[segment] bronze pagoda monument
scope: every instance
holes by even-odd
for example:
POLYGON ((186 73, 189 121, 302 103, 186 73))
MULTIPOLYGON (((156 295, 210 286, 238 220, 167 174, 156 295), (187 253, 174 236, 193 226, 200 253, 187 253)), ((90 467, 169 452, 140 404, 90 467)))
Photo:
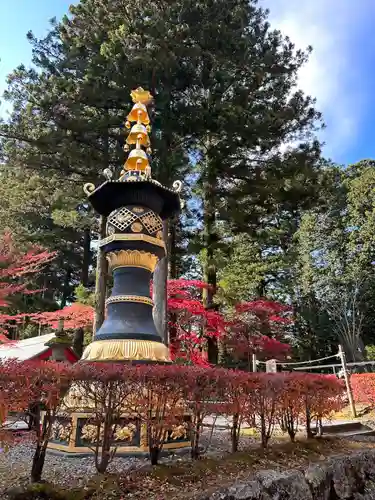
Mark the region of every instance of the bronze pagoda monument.
MULTIPOLYGON (((169 350, 158 333, 153 320, 153 303, 150 293, 150 282, 158 261, 166 255, 166 244, 163 238, 163 222, 180 211, 180 199, 181 181, 175 181, 172 190, 152 178, 149 156, 151 152, 149 135, 150 123, 147 106, 152 100, 152 95, 141 87, 131 92, 133 106, 127 118, 126 127, 130 129, 124 149, 129 153, 123 169, 118 180, 113 180, 107 172, 107 180, 97 188, 92 184, 85 184, 84 189, 92 206, 99 215, 107 217, 106 237, 98 243, 105 253, 113 279, 113 286, 110 297, 106 301, 107 314, 105 320, 82 355, 81 362, 171 363, 169 350)), ((76 454, 92 454, 90 431, 90 408, 86 407, 69 415, 60 415, 55 421, 53 436, 49 444, 50 449, 76 454)), ((147 430, 129 415, 123 415, 119 435, 127 436, 115 442, 119 454, 148 452, 147 430)), ((163 449, 190 447, 190 438, 186 433, 175 439, 168 437, 163 449)), ((66 405, 75 397, 73 390, 65 397, 66 405)), ((182 419, 187 422, 188 417, 182 419)))
POLYGON ((182 183, 176 182, 173 190, 152 179, 148 153, 151 152, 149 135, 150 121, 146 105, 151 101, 152 97, 148 91, 139 88, 131 93, 134 105, 127 118, 126 126, 130 129, 124 149, 130 151, 119 180, 108 180, 96 189, 92 184, 84 185, 89 200, 96 212, 107 217, 106 238, 99 243, 106 255, 114 283, 111 295, 106 302, 107 316, 102 326, 96 333, 92 342, 83 353, 82 360, 97 361, 170 362, 169 349, 163 342, 155 327, 152 314, 153 303, 150 294, 150 280, 158 261, 165 256, 166 250, 163 234, 163 220, 170 218, 180 210, 179 191, 182 183))

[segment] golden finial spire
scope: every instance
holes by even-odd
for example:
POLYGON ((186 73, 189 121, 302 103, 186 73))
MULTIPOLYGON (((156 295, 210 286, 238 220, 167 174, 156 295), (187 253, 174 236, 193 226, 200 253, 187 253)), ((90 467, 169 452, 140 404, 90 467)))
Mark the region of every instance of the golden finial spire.
POLYGON ((146 105, 152 101, 152 96, 149 91, 144 90, 141 86, 131 92, 131 96, 134 103, 132 109, 128 115, 125 125, 130 131, 124 147, 124 151, 129 151, 131 145, 135 145, 135 149, 131 150, 124 166, 120 179, 125 181, 130 177, 145 177, 147 178, 151 176, 151 169, 147 155, 143 148, 146 148, 147 153, 151 153, 149 134, 150 130, 150 121, 146 105))

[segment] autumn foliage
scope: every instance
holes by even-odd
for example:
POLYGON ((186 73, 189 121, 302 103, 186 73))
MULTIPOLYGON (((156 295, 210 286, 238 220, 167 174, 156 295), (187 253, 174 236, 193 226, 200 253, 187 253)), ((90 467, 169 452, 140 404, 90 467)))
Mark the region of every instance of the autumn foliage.
POLYGON ((11 233, 6 232, 0 239, 0 307, 8 306, 10 297, 17 293, 21 293, 26 294, 35 293, 35 290, 30 289, 30 283, 28 277, 41 270, 42 266, 49 262, 54 258, 55 254, 43 250, 38 247, 32 247, 25 253, 21 252, 16 246, 11 233))
POLYGON ((364 373, 362 374, 353 374, 350 379, 354 397, 355 401, 366 404, 370 405, 375 408, 375 373, 364 373))
MULTIPOLYGON (((32 287, 32 277, 41 270, 44 265, 51 261, 55 257, 55 253, 48 252, 38 247, 31 247, 26 252, 22 252, 15 243, 11 233, 7 232, 0 238, 0 307, 5 308, 10 305, 12 297, 18 294, 24 294, 28 295, 37 293, 39 291, 32 287)), ((0 326, 5 326, 10 320, 14 321, 15 317, 4 313, 0 315, 0 326)), ((21 315, 19 319, 21 320, 26 315, 21 315)), ((4 342, 4 338, 0 341, 4 342)))
POLYGON ((238 360, 245 363, 246 368, 250 369, 252 353, 256 353, 258 357, 262 357, 283 359, 289 353, 290 347, 279 340, 283 335, 285 326, 291 322, 291 312, 290 307, 279 303, 262 299, 250 302, 237 304, 232 315, 225 315, 215 310, 207 310, 204 306, 202 300, 202 291, 209 286, 202 281, 178 279, 168 281, 168 298, 169 330, 173 359, 186 361, 195 365, 209 367, 205 354, 208 339, 220 340, 228 353, 238 360))
POLYGON ((225 324, 225 333, 223 340, 227 351, 231 354, 233 358, 239 362, 239 367, 250 370, 252 355, 256 354, 258 359, 267 358, 269 359, 276 358, 280 360, 285 358, 289 354, 290 346, 280 341, 284 334, 284 329, 292 320, 290 307, 276 302, 263 299, 237 304, 233 312, 227 320, 225 324))
POLYGON ((90 306, 76 302, 59 310, 55 311, 38 313, 28 315, 29 320, 36 322, 42 325, 47 325, 54 329, 58 328, 60 319, 64 321, 64 329, 71 329, 84 328, 92 325, 94 317, 94 309, 90 306))
POLYGON ((30 375, 33 371, 35 364, 27 362, 21 363, 14 360, 7 360, 0 363, 0 438, 2 445, 7 444, 12 441, 14 437, 13 433, 9 432, 9 428, 8 417, 11 412, 22 412, 26 410, 29 403, 33 399, 35 390, 33 386, 33 381, 30 375))
POLYGON ((175 361, 186 362, 199 366, 203 366, 208 367, 209 365, 205 356, 205 352, 208 339, 219 339, 224 335, 226 321, 220 312, 213 310, 208 310, 204 307, 202 299, 202 291, 208 287, 207 283, 197 280, 188 280, 180 279, 178 280, 169 280, 167 288, 168 298, 168 321, 169 337, 171 341, 171 351, 172 357, 175 361))
POLYGON ((20 414, 28 412, 34 423, 32 427, 35 444, 35 449, 31 471, 31 480, 40 481, 48 442, 50 438, 53 421, 60 406, 63 395, 69 387, 73 366, 55 362, 25 361, 8 360, 0 363, 0 440, 3 447, 16 443, 26 436, 12 430, 13 417, 11 414, 20 414), (40 411, 43 406, 45 416, 42 420, 40 411))
POLYGON ((241 371, 183 365, 132 365, 100 363, 79 363, 71 365, 55 362, 25 362, 7 361, 0 364, 0 425, 2 442, 11 442, 7 421, 10 412, 21 412, 33 406, 39 423, 34 428, 36 447, 30 475, 33 481, 40 481, 48 443, 56 417, 89 408, 91 413, 90 425, 94 430, 93 450, 98 471, 105 472, 118 447, 114 441, 120 420, 129 415, 147 430, 147 445, 153 465, 157 463, 165 442, 172 433, 181 433, 191 440, 192 459, 198 458, 201 452, 201 439, 205 418, 223 415, 232 419, 232 450, 237 451, 241 426, 245 424, 258 429, 262 446, 267 447, 275 425, 280 424, 293 440, 300 425, 311 424, 312 419, 329 418, 332 412, 339 409, 343 403, 343 383, 333 376, 315 375, 300 373, 249 373, 241 371))

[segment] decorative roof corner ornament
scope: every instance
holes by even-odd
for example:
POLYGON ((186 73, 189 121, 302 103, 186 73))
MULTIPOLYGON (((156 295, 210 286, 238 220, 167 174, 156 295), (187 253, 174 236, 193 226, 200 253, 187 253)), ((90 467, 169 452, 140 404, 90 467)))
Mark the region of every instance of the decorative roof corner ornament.
MULTIPOLYGON (((172 187, 175 193, 179 195, 181 193, 183 184, 182 181, 178 180, 176 180, 175 182, 174 180, 172 187)), ((181 210, 184 209, 185 205, 185 201, 179 196, 180 208, 181 210)))
POLYGON ((109 168, 105 168, 102 173, 103 173, 103 175, 107 180, 111 180, 113 177, 113 173, 111 169, 109 168))
POLYGON ((174 181, 172 186, 174 190, 176 193, 180 193, 182 189, 182 181, 178 180, 177 180, 175 181, 174 181))
POLYGON ((96 190, 95 185, 92 183, 86 183, 83 188, 83 190, 87 196, 88 196, 96 190))

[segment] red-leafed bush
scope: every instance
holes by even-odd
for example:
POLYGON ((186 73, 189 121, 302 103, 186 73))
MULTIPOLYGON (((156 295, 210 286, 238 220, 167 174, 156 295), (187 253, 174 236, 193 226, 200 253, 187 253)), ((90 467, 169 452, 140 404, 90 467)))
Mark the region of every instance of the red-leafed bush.
POLYGON ((228 382, 228 370, 217 368, 186 367, 186 375, 188 407, 191 414, 192 421, 191 438, 191 455, 193 459, 197 459, 200 455, 199 446, 200 439, 203 429, 203 421, 208 416, 214 416, 223 412, 223 403, 225 403, 226 386, 228 382))
POLYGON ((305 414, 306 434, 308 438, 312 436, 311 423, 314 420, 320 423, 323 418, 331 418, 332 414, 342 409, 344 405, 344 383, 333 375, 326 375, 302 373, 298 375, 301 377, 305 407, 305 414))
MULTIPOLYGON (((116 451, 119 434, 132 433, 135 421, 147 430, 147 441, 141 444, 148 447, 152 463, 156 464, 167 437, 177 433, 186 437, 190 431, 192 459, 197 459, 200 454, 200 446, 204 419, 209 416, 225 415, 232 419, 231 442, 233 452, 238 449, 241 425, 246 422, 260 431, 262 447, 267 446, 276 424, 281 423, 293 441, 300 424, 305 423, 310 430, 311 419, 327 418, 342 406, 343 384, 333 376, 317 375, 302 373, 250 373, 241 371, 181 365, 130 365, 106 363, 83 363, 72 366, 54 362, 10 362, 0 363, 0 429, 3 433, 0 437, 5 439, 5 422, 10 411, 24 411, 33 403, 35 421, 39 424, 41 407, 45 416, 41 425, 33 426, 36 437, 36 448, 32 469, 32 481, 40 481, 48 443, 55 417, 66 412, 89 410, 92 415, 88 425, 93 427, 94 437, 92 443, 97 469, 101 472, 105 472, 116 451), (188 426, 183 417, 189 412, 192 424, 188 426), (124 416, 130 421, 127 425, 123 424, 124 416)), ((374 378, 373 374, 353 377, 354 390, 362 389, 365 399, 373 398, 374 378)))
POLYGON ((375 408, 375 373, 364 373, 362 374, 352 374, 350 380, 351 384, 355 401, 366 404, 370 405, 375 408))
POLYGON ((103 474, 116 454, 116 443, 122 432, 136 433, 135 422, 147 430, 147 440, 140 445, 148 447, 152 465, 156 465, 168 434, 188 435, 190 430, 183 420, 188 410, 190 389, 189 382, 190 367, 175 365, 127 365, 116 363, 96 363, 82 363, 75 371, 74 385, 64 408, 68 412, 90 409, 91 416, 86 425, 91 428, 89 446, 94 453, 96 469, 103 474), (121 428, 120 421, 126 415, 130 416, 127 428, 121 428))
POLYGON ((100 473, 104 473, 116 454, 116 437, 119 433, 120 428, 119 424, 121 416, 128 411, 131 415, 137 408, 137 404, 141 401, 138 383, 141 377, 142 366, 138 371, 134 366, 117 363, 101 363, 97 362, 77 364, 74 375, 74 383, 64 406, 64 411, 69 413, 83 411, 88 408, 91 416, 87 421, 84 428, 86 435, 87 446, 93 451, 96 469, 100 473), (135 408, 130 408, 131 403, 135 408))
POLYGON ((231 435, 231 448, 233 453, 238 451, 239 440, 240 436, 241 428, 245 418, 251 413, 253 408, 252 401, 252 395, 256 388, 256 383, 257 377, 244 371, 236 371, 228 370, 226 376, 224 401, 221 409, 221 413, 232 418, 231 435))
POLYGON ((189 394, 189 367, 174 365, 142 365, 136 368, 136 384, 134 398, 129 399, 128 412, 132 412, 147 429, 147 443, 152 466, 156 465, 168 434, 175 430, 188 435, 189 429, 184 427, 184 416, 187 411, 187 405, 189 394))
POLYGON ((256 373, 250 375, 253 383, 253 389, 250 394, 250 400, 247 406, 247 414, 246 419, 249 425, 257 427, 260 431, 261 437, 261 445, 266 448, 271 437, 281 409, 282 394, 284 389, 284 379, 280 374, 266 373, 256 373))
POLYGON ((45 461, 47 446, 52 434, 53 425, 63 403, 63 398, 68 391, 74 377, 74 372, 78 365, 71 365, 66 363, 51 361, 43 362, 35 361, 34 365, 30 365, 30 378, 34 389, 32 397, 30 401, 34 412, 32 416, 35 423, 34 429, 36 437, 36 445, 31 472, 31 478, 32 482, 40 482, 45 461), (41 410, 44 410, 44 416, 41 420, 41 410))
POLYGON ((3 447, 13 442, 14 434, 10 432, 8 418, 10 413, 17 413, 24 412, 33 398, 35 389, 33 385, 32 375, 32 371, 34 364, 29 362, 19 362, 15 360, 8 360, 0 362, 0 441, 3 447))
POLYGON ((266 447, 272 435, 275 426, 278 422, 284 431, 288 433, 293 442, 300 424, 305 423, 310 432, 307 437, 312 437, 310 426, 313 419, 320 420, 324 418, 330 418, 332 412, 337 411, 342 407, 344 388, 341 381, 332 376, 318 375, 303 373, 249 373, 233 371, 226 371, 225 394, 222 405, 221 412, 232 418, 232 450, 237 451, 241 425, 245 421, 252 427, 259 428, 262 446, 266 447))
POLYGON ((12 442, 15 434, 10 430, 7 424, 7 419, 10 412, 20 413, 28 410, 31 414, 34 425, 32 427, 32 436, 35 440, 36 446, 32 464, 31 475, 31 481, 40 481, 44 464, 47 446, 49 440, 51 436, 53 422, 58 412, 64 395, 68 389, 72 378, 72 374, 75 368, 71 365, 50 361, 26 361, 22 362, 11 360, 0 363, 0 423, 1 441, 12 442), (41 407, 45 413, 41 422, 41 407))
POLYGON ((283 384, 279 402, 279 420, 282 428, 287 431, 292 442, 294 442, 297 431, 301 420, 304 420, 306 409, 304 398, 304 393, 306 386, 306 379, 303 374, 285 373, 281 375, 283 384))

